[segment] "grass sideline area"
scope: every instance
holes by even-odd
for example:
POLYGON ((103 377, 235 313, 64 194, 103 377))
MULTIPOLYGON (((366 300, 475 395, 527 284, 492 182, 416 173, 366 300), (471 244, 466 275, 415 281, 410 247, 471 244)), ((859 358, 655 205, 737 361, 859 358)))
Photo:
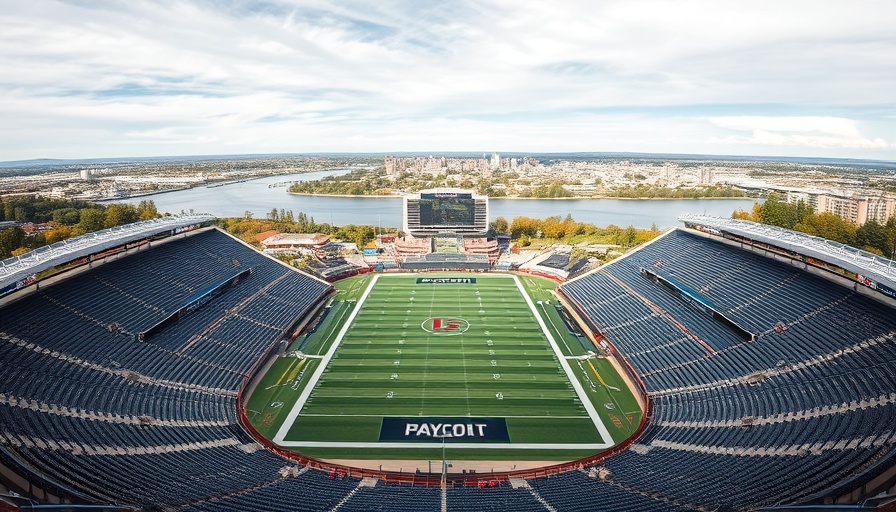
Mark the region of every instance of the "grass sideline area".
POLYGON ((447 441, 453 460, 569 460, 590 456, 631 436, 642 418, 637 402, 611 364, 601 357, 592 357, 590 341, 567 330, 553 294, 556 282, 531 276, 453 273, 449 274, 380 275, 372 288, 373 275, 358 276, 338 282, 326 315, 313 334, 294 339, 286 354, 274 363, 247 401, 246 412, 254 427, 267 438, 307 456, 330 459, 432 459, 441 456, 439 441, 418 444, 380 442, 383 417, 442 417, 503 418, 510 442, 473 444, 447 441), (459 282, 417 282, 433 278, 459 282))

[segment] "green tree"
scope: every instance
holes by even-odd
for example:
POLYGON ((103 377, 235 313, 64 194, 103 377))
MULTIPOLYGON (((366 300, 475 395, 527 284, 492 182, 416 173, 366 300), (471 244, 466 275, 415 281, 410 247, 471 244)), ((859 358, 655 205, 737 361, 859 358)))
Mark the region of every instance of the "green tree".
POLYGON ((635 245, 638 237, 638 231, 631 225, 624 229, 620 231, 617 237, 616 241, 617 245, 627 248, 631 247, 635 245))
POLYGON ((509 225, 507 220, 502 216, 500 216, 495 219, 494 224, 494 231, 497 233, 505 234, 509 232, 509 225))
POLYGON ((105 213, 103 209, 94 207, 89 208, 80 209, 80 219, 78 225, 78 232, 82 234, 103 229, 105 221, 105 213))
POLYGON ((104 227, 107 228, 127 224, 139 220, 139 214, 137 209, 133 204, 119 203, 108 205, 105 212, 104 227))
POLYGON ((44 233, 46 244, 50 244, 73 237, 73 230, 72 226, 61 224, 59 224, 52 227, 44 233))
POLYGON ((567 197, 571 197, 574 195, 572 193, 563 187, 563 182, 553 182, 548 191, 548 197, 554 198, 567 197))
POLYGON ((540 230, 540 222, 539 220, 523 216, 518 216, 511 221, 510 228, 511 238, 516 239, 523 235, 527 235, 530 237, 535 236, 536 232, 540 230))
POLYGON ((896 216, 892 216, 887 221, 884 226, 886 234, 886 244, 883 251, 883 255, 891 259, 896 259, 896 216))
POLYGON ((796 204, 792 204, 781 200, 779 196, 774 193, 770 193, 767 199, 759 209, 759 222, 788 229, 792 229, 798 224, 804 220, 805 216, 811 213, 811 208, 801 201, 796 204))
POLYGON ((72 226, 78 223, 80 219, 80 214, 78 209, 74 208, 63 208, 52 211, 52 221, 60 224, 72 226))
POLYGON ((8 258, 18 249, 23 245, 25 238, 25 232, 20 226, 14 226, 0 231, 0 258, 8 258))
POLYGON ((852 223, 834 214, 825 212, 825 213, 807 215, 803 221, 793 227, 794 229, 812 235, 817 236, 849 245, 855 245, 856 239, 857 227, 852 223))
POLYGON ((16 206, 14 209, 13 220, 21 222, 26 222, 30 221, 33 217, 32 213, 33 211, 30 207, 24 206, 16 206))
POLYGON ((138 215, 139 219, 143 220, 147 220, 159 217, 160 215, 156 206, 153 200, 141 200, 137 207, 138 215))
POLYGON ((856 246, 865 250, 879 254, 884 256, 888 246, 887 232, 885 226, 871 219, 858 228, 856 232, 856 246))
POLYGON ((560 216, 553 216, 547 218, 541 223, 542 225, 541 229, 545 238, 554 239, 560 239, 564 237, 565 233, 563 229, 563 225, 561 223, 560 216))
POLYGON ((746 211, 743 209, 738 209, 732 213, 731 217, 734 219, 749 220, 753 220, 751 212, 746 211))
POLYGON ((336 234, 337 237, 349 240, 356 243, 359 249, 363 248, 366 244, 374 239, 375 235, 373 226, 367 225, 354 225, 350 224, 342 227, 336 234))

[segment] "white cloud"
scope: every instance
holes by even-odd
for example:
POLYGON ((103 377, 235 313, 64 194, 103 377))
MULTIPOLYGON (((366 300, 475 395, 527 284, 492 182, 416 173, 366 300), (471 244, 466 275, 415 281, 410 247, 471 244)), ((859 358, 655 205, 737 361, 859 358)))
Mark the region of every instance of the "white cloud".
POLYGON ((277 41, 258 39, 245 39, 240 43, 240 47, 254 51, 259 51, 279 55, 287 55, 295 52, 293 49, 286 45, 277 41))
POLYGON ((858 127, 859 123, 855 120, 836 117, 782 117, 736 116, 734 117, 714 117, 709 120, 716 126, 735 131, 748 131, 751 135, 738 135, 711 138, 710 143, 732 143, 774 146, 792 146, 812 148, 888 149, 895 149, 896 145, 878 137, 873 139, 863 136, 858 127))
POLYGON ((766 130, 780 132, 817 132, 847 138, 858 138, 860 134, 855 120, 835 117, 774 117, 752 116, 736 116, 734 117, 715 117, 710 120, 718 126, 738 130, 766 130))
POLYGON ((0 15, 0 160, 17 158, 276 151, 376 151, 461 149, 535 150, 738 151, 742 146, 758 153, 786 146, 796 153, 893 158, 892 91, 896 71, 890 62, 896 43, 889 21, 896 15, 896 3, 867 0, 832 1, 636 0, 541 2, 455 0, 446 2, 313 0, 134 2, 77 2, 36 0, 10 3, 0 15), (144 149, 147 136, 157 142, 144 149))

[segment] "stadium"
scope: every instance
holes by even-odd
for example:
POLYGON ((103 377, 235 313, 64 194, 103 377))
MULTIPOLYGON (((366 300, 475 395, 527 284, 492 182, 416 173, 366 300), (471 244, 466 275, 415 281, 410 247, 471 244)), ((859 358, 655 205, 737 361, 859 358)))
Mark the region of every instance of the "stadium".
POLYGON ((0 481, 6 489, 0 510, 157 510, 634 511, 869 510, 891 508, 896 477, 896 262, 818 238, 744 221, 684 215, 681 226, 598 268, 559 283, 496 267, 488 247, 482 255, 440 253, 437 240, 476 236, 488 203, 443 190, 406 205, 406 232, 433 239, 425 253, 396 258, 397 266, 331 283, 282 264, 215 227, 215 218, 204 214, 166 217, 92 233, 1 262, 0 276, 0 481), (438 462, 433 467, 398 466, 407 460, 438 462))

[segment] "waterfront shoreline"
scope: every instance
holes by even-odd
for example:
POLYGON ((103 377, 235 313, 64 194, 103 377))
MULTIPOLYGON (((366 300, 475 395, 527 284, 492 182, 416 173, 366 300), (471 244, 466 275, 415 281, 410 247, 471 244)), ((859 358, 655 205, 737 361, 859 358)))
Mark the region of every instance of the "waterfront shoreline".
MULTIPOLYGON (((293 179, 314 179, 335 173, 325 171, 294 176, 282 175, 274 176, 209 188, 199 187, 172 192, 163 192, 138 198, 116 200, 137 205, 141 200, 152 199, 160 212, 201 211, 220 217, 243 217, 247 213, 255 218, 265 218, 273 209, 300 212, 332 225, 369 224, 372 219, 380 219, 384 226, 402 226, 402 195, 337 196, 319 194, 291 193, 285 188, 268 186, 273 183, 293 179)), ((538 218, 571 214, 578 222, 589 222, 599 226, 611 224, 648 228, 654 225, 665 228, 679 225, 678 216, 684 213, 703 213, 728 217, 737 209, 749 209, 753 203, 763 201, 755 198, 714 198, 713 202, 696 198, 681 199, 673 198, 632 199, 606 198, 555 198, 559 200, 540 200, 532 198, 499 197, 490 202, 490 221, 501 215, 508 219, 519 216, 538 218)))
MULTIPOLYGON (((663 201, 686 200, 758 200, 762 198, 749 197, 745 196, 739 197, 642 197, 593 196, 559 197, 531 197, 509 196, 488 196, 489 201, 506 200, 557 200, 561 201, 580 200, 612 200, 635 201, 663 201)), ((385 195, 378 194, 370 195, 333 194, 317 193, 293 192, 287 190, 287 194, 298 196, 321 197, 355 198, 359 199, 368 198, 402 198, 406 195, 393 194, 385 195)))
POLYGON ((287 190, 287 194, 298 196, 321 197, 357 198, 359 199, 364 198, 384 198, 389 199, 405 197, 402 195, 396 195, 392 194, 386 195, 379 194, 371 195, 362 195, 340 194, 324 194, 314 193, 292 192, 287 190))

